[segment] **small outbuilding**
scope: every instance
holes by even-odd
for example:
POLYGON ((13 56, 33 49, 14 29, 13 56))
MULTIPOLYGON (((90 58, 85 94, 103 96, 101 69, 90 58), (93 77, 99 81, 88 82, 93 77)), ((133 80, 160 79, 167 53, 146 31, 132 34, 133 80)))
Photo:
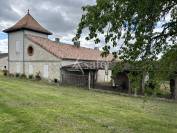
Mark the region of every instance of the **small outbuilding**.
POLYGON ((88 62, 84 61, 86 62, 77 63, 69 65, 63 66, 62 69, 62 83, 67 84, 75 85, 85 87, 91 88, 95 88, 95 85, 98 83, 109 82, 111 81, 112 69, 111 71, 112 62, 102 62, 104 61, 96 62, 88 62))

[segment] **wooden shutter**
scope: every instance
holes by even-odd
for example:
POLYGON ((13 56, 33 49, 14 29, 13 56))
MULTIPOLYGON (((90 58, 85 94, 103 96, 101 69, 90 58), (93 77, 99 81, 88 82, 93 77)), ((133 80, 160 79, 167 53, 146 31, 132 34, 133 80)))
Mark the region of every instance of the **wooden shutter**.
POLYGON ((44 70, 43 68, 44 73, 43 71, 44 76, 43 74, 44 78, 48 78, 48 65, 44 65, 44 70))
POLYGON ((32 75, 33 73, 33 65, 29 65, 29 75, 32 75))
POLYGON ((20 73, 20 64, 17 63, 16 66, 16 73, 20 73))
POLYGON ((20 41, 16 41, 16 46, 15 44, 16 48, 16 52, 17 54, 20 53, 20 41))

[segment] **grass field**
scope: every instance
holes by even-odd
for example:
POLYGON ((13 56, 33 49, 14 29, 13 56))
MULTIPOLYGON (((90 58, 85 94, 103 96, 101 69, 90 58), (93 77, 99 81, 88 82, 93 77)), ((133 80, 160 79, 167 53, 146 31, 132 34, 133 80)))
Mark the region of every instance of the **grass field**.
POLYGON ((144 99, 138 98, 126 97, 112 94, 108 94, 71 87, 61 87, 37 81, 29 81, 21 79, 16 79, 0 76, 0 132, 3 133, 74 133, 142 133, 177 133, 177 103, 167 102, 155 100, 148 100, 144 103, 144 99))

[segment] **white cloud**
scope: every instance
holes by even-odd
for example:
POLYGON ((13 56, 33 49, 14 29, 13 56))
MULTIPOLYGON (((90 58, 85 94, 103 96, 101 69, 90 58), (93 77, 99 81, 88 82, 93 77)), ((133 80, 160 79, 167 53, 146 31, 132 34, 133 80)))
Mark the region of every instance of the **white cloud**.
POLYGON ((4 40, 0 40, 0 52, 3 53, 7 53, 8 51, 8 40, 6 39, 2 39, 4 40))
POLYGON ((1 20, 0 23, 0 31, 10 27, 11 26, 15 24, 11 21, 5 21, 1 20))

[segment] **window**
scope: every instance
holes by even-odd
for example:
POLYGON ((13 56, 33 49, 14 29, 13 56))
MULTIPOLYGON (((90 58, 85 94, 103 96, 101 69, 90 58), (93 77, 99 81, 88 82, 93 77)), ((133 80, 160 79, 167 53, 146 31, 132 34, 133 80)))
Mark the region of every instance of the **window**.
POLYGON ((29 46, 27 50, 29 56, 32 56, 34 51, 33 47, 31 46, 29 46))
POLYGON ((20 64, 17 63, 16 66, 16 73, 20 73, 20 64))
POLYGON ((29 75, 33 75, 33 65, 29 65, 29 75))
POLYGON ((16 46, 15 44, 16 50, 16 54, 19 54, 20 52, 20 41, 16 41, 16 46))
POLYGON ((48 78, 48 65, 44 65, 43 72, 44 76, 43 74, 44 78, 48 78))

